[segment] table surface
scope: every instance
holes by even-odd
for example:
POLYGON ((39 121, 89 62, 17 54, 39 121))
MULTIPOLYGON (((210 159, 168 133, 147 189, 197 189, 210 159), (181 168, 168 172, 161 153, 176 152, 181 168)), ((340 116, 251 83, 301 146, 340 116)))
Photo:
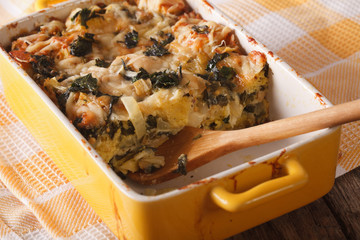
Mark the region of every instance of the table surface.
POLYGON ((227 240, 259 239, 263 240, 286 239, 296 240, 297 239, 334 239, 338 240, 345 239, 360 239, 360 166, 350 172, 336 179, 334 186, 330 192, 323 197, 308 205, 244 232, 230 238, 227 240))

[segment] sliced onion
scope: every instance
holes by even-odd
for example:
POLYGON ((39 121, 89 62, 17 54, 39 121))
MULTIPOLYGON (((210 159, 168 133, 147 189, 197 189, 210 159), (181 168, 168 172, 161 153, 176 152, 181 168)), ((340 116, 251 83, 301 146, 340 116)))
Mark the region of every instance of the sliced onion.
POLYGON ((132 96, 125 96, 120 98, 125 107, 129 115, 130 120, 134 126, 136 135, 138 139, 140 139, 145 135, 146 131, 146 129, 145 120, 137 102, 132 96))

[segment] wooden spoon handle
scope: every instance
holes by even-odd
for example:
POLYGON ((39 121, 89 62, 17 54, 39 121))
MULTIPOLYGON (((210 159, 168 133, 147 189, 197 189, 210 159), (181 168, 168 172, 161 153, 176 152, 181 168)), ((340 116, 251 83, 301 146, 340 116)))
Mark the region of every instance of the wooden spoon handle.
POLYGON ((274 121, 254 127, 241 130, 241 134, 234 134, 235 131, 223 132, 222 136, 223 140, 227 139, 225 145, 229 144, 231 147, 226 150, 230 152, 242 148, 287 138, 314 131, 339 125, 357 120, 360 120, 360 99, 354 101, 341 104, 335 106, 320 110, 288 118, 274 121))

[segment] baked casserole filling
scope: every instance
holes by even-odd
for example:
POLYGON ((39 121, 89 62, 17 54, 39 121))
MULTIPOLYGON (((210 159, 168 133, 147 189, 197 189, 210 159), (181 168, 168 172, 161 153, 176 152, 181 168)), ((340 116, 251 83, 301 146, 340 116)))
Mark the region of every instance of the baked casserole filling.
POLYGON ((135 2, 118 2, 107 5, 100 4, 85 8, 74 9, 65 21, 54 19, 32 32, 13 41, 9 53, 46 93, 109 165, 121 176, 141 170, 148 173, 164 165, 164 157, 155 155, 156 148, 166 141, 170 135, 175 135, 185 126, 219 130, 237 129, 253 126, 268 121, 268 104, 266 97, 268 86, 266 55, 255 50, 246 55, 242 54, 234 32, 229 28, 211 21, 204 20, 190 9, 182 0, 139 0, 135 2))

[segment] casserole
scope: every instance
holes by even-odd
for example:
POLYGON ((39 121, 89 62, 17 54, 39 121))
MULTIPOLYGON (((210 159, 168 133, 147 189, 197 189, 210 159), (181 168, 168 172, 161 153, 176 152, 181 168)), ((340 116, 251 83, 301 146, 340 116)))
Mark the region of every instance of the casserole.
MULTIPOLYGON (((142 9, 127 2, 98 5, 74 9, 64 22, 53 20, 34 31, 13 41, 9 53, 35 81, 88 141, 105 161, 120 175, 124 177, 129 172, 139 171, 148 173, 165 164, 164 157, 159 154, 155 155, 154 149, 167 140, 169 135, 174 135, 185 126, 208 128, 219 130, 239 128, 262 123, 268 120, 268 104, 265 97, 268 87, 266 56, 258 51, 252 51, 246 56, 241 53, 232 30, 217 23, 203 20, 187 8, 182 0, 178 0, 178 5, 172 5, 164 12, 157 12, 157 5, 142 9), (176 10, 177 15, 167 12, 176 10)), ((147 1, 140 0, 139 7, 147 1)))
MULTIPOLYGON (((328 129, 261 146, 254 147, 230 154, 174 180, 148 188, 129 181, 122 181, 108 166, 69 122, 50 100, 11 58, 2 50, 0 60, 4 90, 11 107, 32 133, 52 159, 115 234, 121 239, 219 239, 227 237, 302 206, 320 197, 329 191, 334 180, 340 128, 328 129), (142 195, 155 190, 159 191, 157 196, 142 195)), ((270 68, 270 119, 284 118, 332 105, 321 94, 272 53, 210 5, 205 1, 194 1, 189 5, 206 19, 213 20, 229 26, 235 30, 244 52, 256 50, 266 53, 270 68)), ((1 45, 6 47, 14 37, 53 17, 63 18, 76 6, 83 6, 100 1, 74 1, 37 13, 8 25, 0 29, 1 45)))

